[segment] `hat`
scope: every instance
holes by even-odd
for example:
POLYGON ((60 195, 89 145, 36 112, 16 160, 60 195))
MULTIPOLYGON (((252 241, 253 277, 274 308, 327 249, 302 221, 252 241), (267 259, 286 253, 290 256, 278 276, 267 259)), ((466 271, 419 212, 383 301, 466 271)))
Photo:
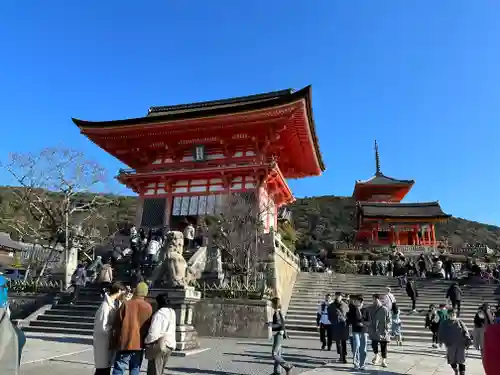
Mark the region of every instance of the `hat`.
POLYGON ((342 293, 340 292, 335 292, 335 296, 342 296, 342 293))
POLYGON ((138 297, 145 297, 147 296, 149 291, 148 286, 145 282, 142 282, 138 283, 135 289, 134 295, 138 297))

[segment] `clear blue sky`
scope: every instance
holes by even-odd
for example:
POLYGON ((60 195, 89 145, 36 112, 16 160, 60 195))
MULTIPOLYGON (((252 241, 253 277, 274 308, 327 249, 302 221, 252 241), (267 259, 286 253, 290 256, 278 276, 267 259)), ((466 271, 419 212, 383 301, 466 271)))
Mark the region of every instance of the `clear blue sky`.
MULTIPOLYGON (((500 183, 500 5, 497 0, 479 0, 357 1, 353 0, 195 1, 104 1, 30 0, 22 2, 5 0, 0 6, 0 125, 3 134, 0 158, 5 158, 8 151, 36 150, 51 145, 64 145, 85 151, 91 159, 98 159, 113 175, 121 165, 82 136, 70 120, 71 116, 89 120, 118 119, 145 115, 150 105, 164 105, 214 99, 312 85, 314 114, 327 170, 323 176, 290 182, 296 196, 351 195, 355 179, 369 178, 374 172, 373 140, 379 140, 383 172, 392 177, 417 180, 406 201, 440 201, 444 209, 455 216, 500 225, 500 201, 497 196, 500 183)), ((10 183, 3 173, 0 184, 10 183)))

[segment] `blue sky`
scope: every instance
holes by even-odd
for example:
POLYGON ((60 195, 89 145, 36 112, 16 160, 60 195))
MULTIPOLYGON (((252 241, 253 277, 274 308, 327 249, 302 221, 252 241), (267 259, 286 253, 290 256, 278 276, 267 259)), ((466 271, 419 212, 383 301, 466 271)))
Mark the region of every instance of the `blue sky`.
MULTIPOLYGON (((500 6, 496 0, 384 1, 327 0, 223 1, 105 1, 29 0, 24 2, 6 1, 0 5, 0 126, 3 133, 0 160, 10 151, 34 151, 47 146, 68 146, 85 151, 90 159, 98 160, 113 175, 121 165, 82 136, 70 120, 71 116, 91 120, 118 119, 145 115, 150 105, 164 105, 214 99, 312 85, 314 114, 327 170, 323 176, 290 182, 296 196, 351 195, 355 179, 367 179, 374 173, 373 141, 379 140, 383 173, 393 177, 417 180, 406 201, 440 201, 443 208, 454 216, 500 225, 500 201, 496 195, 500 181, 500 94, 500 6)), ((12 183, 5 174, 0 174, 0 184, 12 183)))

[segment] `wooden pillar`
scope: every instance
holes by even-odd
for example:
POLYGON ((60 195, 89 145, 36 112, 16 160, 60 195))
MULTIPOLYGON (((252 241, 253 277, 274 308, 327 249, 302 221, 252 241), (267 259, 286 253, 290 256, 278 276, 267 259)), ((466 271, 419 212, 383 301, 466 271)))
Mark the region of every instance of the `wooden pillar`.
POLYGON ((437 241, 436 242, 435 226, 433 223, 431 227, 432 239, 433 245, 435 245, 437 241))
POLYGON ((135 225, 138 229, 141 225, 142 221, 143 210, 144 202, 144 198, 143 196, 139 196, 135 219, 135 225))
POLYGON ((173 199, 172 195, 170 194, 169 193, 165 199, 166 200, 165 205, 164 217, 164 221, 163 223, 164 227, 168 227, 170 231, 170 220, 172 211, 173 199))

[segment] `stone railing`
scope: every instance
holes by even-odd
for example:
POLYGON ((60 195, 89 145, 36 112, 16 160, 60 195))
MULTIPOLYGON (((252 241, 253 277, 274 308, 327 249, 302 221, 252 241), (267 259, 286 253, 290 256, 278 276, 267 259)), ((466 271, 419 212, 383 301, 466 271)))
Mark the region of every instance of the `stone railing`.
POLYGON ((23 319, 25 318, 36 310, 45 305, 53 303, 56 297, 55 293, 40 294, 30 293, 9 293, 9 308, 11 312, 11 319, 23 319))
POLYGON ((293 287, 299 272, 299 258, 284 244, 276 233, 272 232, 264 237, 264 245, 269 253, 269 258, 271 265, 271 286, 274 292, 274 295, 281 299, 282 311, 286 313, 289 304, 293 289, 293 287))

